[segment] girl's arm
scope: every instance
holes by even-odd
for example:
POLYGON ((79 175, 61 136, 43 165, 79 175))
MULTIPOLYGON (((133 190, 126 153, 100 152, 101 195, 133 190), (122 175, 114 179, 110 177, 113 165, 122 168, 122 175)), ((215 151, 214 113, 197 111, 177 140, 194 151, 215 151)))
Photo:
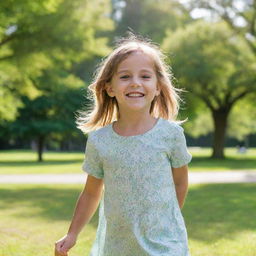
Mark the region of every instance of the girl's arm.
POLYGON ((89 222, 91 218, 94 214, 99 204, 104 186, 103 179, 98 179, 90 175, 88 175, 87 179, 86 184, 77 201, 73 217, 67 234, 61 239, 55 243, 55 255, 67 255, 67 251, 72 247, 73 247, 76 242, 78 235, 84 226, 89 222))
POLYGON ((182 209, 182 208, 184 204, 188 189, 188 166, 187 165, 177 168, 172 168, 173 179, 175 184, 176 193, 180 209, 182 209))

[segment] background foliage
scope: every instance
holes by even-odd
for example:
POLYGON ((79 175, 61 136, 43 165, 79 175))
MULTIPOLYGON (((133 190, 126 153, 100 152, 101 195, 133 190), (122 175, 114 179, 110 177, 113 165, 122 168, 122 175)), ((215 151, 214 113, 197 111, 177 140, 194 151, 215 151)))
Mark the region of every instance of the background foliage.
POLYGON ((87 107, 86 89, 92 80, 95 69, 100 60, 110 52, 117 38, 126 35, 127 30, 154 40, 165 51, 174 74, 176 86, 188 90, 182 96, 186 103, 182 105, 179 118, 190 118, 184 126, 188 136, 188 144, 192 143, 200 145, 200 139, 203 135, 208 145, 213 147, 213 158, 224 158, 224 147, 230 143, 231 138, 248 143, 254 146, 256 125, 254 100, 256 93, 255 78, 256 60, 255 26, 256 8, 252 1, 231 0, 227 1, 159 0, 97 0, 93 1, 75 0, 53 0, 31 1, 26 0, 16 1, 8 0, 0 2, 0 140, 1 148, 28 148, 34 143, 38 151, 38 159, 42 160, 43 149, 80 150, 84 148, 82 133, 77 130, 74 123, 76 111, 87 107))

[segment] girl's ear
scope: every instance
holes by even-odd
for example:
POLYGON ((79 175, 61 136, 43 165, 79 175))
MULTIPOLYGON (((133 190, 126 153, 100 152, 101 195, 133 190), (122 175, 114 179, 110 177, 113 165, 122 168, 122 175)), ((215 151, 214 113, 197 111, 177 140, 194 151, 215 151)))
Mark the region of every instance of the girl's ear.
POLYGON ((110 97, 114 97, 114 92, 112 88, 111 83, 107 83, 106 85, 106 89, 107 93, 110 97))

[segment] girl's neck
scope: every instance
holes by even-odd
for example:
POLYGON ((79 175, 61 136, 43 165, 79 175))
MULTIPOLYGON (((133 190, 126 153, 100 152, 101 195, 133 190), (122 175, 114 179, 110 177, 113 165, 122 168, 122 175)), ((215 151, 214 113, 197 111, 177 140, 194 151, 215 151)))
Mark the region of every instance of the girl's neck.
POLYGON ((137 113, 135 116, 135 114, 131 115, 120 114, 120 118, 115 122, 114 127, 114 128, 118 133, 126 135, 137 134, 143 133, 148 130, 149 130, 154 126, 157 121, 157 119, 153 117, 148 113, 140 114, 137 113))

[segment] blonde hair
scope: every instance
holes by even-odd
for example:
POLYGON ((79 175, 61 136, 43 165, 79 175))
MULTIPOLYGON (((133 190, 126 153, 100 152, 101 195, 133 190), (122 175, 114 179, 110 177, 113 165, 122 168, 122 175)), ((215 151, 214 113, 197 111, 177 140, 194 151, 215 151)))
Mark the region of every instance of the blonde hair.
POLYGON ((160 50, 158 46, 147 40, 131 34, 128 38, 122 38, 117 45, 117 46, 109 56, 103 60, 96 72, 96 73, 93 83, 89 85, 89 97, 91 97, 94 103, 93 107, 88 111, 79 111, 79 115, 76 120, 77 126, 80 129, 85 133, 92 131, 107 125, 114 121, 119 119, 120 115, 117 102, 115 97, 110 97, 107 93, 106 88, 106 84, 110 82, 118 67, 118 65, 130 55, 138 51, 141 51, 151 57, 153 61, 158 83, 158 86, 160 90, 160 94, 153 99, 150 109, 150 114, 155 117, 161 117, 168 120, 175 120, 179 109, 179 100, 181 100, 177 92, 183 90, 175 88, 172 84, 172 75, 165 61, 165 55, 160 50))

